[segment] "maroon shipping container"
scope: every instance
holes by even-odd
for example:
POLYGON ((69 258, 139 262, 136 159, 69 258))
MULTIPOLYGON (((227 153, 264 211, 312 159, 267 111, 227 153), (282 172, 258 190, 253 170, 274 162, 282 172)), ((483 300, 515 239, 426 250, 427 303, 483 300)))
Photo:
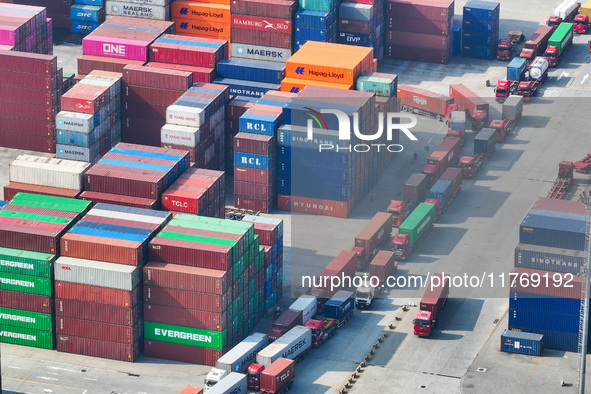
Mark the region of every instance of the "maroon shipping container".
POLYGON ((22 88, 44 90, 54 90, 58 88, 58 81, 55 74, 37 74, 15 71, 3 70, 0 74, 0 85, 16 86, 22 88))
POLYGON ((63 225, 56 225, 49 223, 26 220, 16 220, 12 218, 0 217, 0 246, 15 249, 20 249, 52 254, 59 254, 59 238, 66 229, 63 225), (61 226, 61 230, 56 228, 61 226))
POLYGON ((274 194, 274 189, 273 184, 269 185, 255 183, 236 181, 234 183, 234 194, 242 196, 246 196, 258 199, 267 200, 271 198, 274 194))
POLYGON ((168 178, 166 173, 159 171, 153 171, 108 165, 99 163, 91 167, 86 173, 84 177, 85 182, 84 187, 86 190, 125 195, 153 199, 157 199, 167 186, 168 178))
POLYGON ((437 171, 436 175, 439 179, 448 168, 456 163, 460 159, 461 140, 458 138, 444 138, 443 142, 435 149, 428 159, 428 165, 433 165, 437 167, 437 171))
POLYGON ((166 238, 161 238, 157 236, 149 242, 149 259, 154 261, 167 262, 176 264, 193 266, 212 269, 227 270, 232 267, 232 252, 231 248, 225 246, 177 240, 166 238))
POLYGON ((237 43, 268 46, 274 47, 291 49, 292 47, 293 36, 290 34, 286 34, 268 31, 252 30, 236 28, 232 28, 231 33, 231 39, 232 43, 237 43))
POLYGON ((215 78, 215 69, 211 68, 195 66, 188 65, 176 64, 157 62, 149 62, 145 66, 165 69, 169 69, 181 71, 191 72, 193 76, 193 83, 208 83, 212 82, 215 78))
POLYGON ((255 222, 254 225, 255 235, 259 235, 259 241, 260 245, 265 245, 272 246, 278 241, 279 237, 279 225, 275 225, 255 222))
POLYGON ((53 314, 53 298, 50 296, 46 296, 12 291, 4 290, 0 290, 0 306, 6 308, 49 314, 53 314))
POLYGON ((136 305, 140 299, 140 286, 137 286, 131 291, 93 286, 59 281, 55 281, 55 295, 56 299, 67 299, 95 303, 124 307, 132 307, 136 305))
POLYGON ((146 357, 150 357, 171 360, 191 363, 204 365, 215 366, 216 361, 223 355, 223 351, 221 350, 205 348, 151 340, 144 340, 144 353, 146 357))
POLYGON ((135 60, 123 59, 89 55, 83 55, 78 58, 78 74, 88 74, 94 70, 100 70, 112 72, 122 73, 125 66, 129 65, 142 66, 146 62, 139 60, 135 60))
POLYGON ((508 277, 511 292, 515 291, 548 296, 564 298, 577 299, 581 299, 581 287, 584 283, 584 276, 540 270, 515 267, 508 277))
POLYGON ((399 45, 386 45, 385 57, 418 61, 436 63, 447 64, 452 56, 450 49, 435 49, 419 48, 411 46, 399 45))
POLYGON ((46 121, 52 121, 57 113, 58 112, 58 106, 57 101, 48 106, 46 105, 33 105, 13 102, 5 101, 0 101, 0 117, 7 117, 16 114, 23 115, 30 119, 46 121))
POLYGON ((140 351, 138 343, 130 344, 105 341, 67 335, 56 335, 56 347, 59 352, 65 352, 103 358, 116 360, 134 362, 139 356, 140 351))
POLYGON ((339 32, 346 32, 362 34, 371 34, 375 29, 371 21, 364 21, 349 19, 339 19, 339 32))
POLYGON ((394 253, 389 251, 379 251, 376 255, 371 262, 369 266, 369 276, 378 278, 379 285, 385 284, 387 278, 395 273, 397 267, 397 263, 395 259, 394 253))
POLYGON ((444 116, 446 112, 446 105, 453 104, 454 99, 449 97, 443 96, 426 90, 405 85, 398 85, 398 92, 397 96, 403 110, 407 107, 411 108, 415 108, 444 116))
POLYGON ((20 192, 24 192, 32 194, 36 194, 59 197, 72 198, 77 198, 81 191, 70 189, 56 188, 52 187, 10 182, 4 188, 4 200, 7 201, 11 200, 16 194, 20 192))
POLYGON ((269 213, 273 207, 275 198, 272 196, 269 198, 263 199, 240 195, 234 195, 234 206, 241 209, 246 209, 260 212, 265 213, 269 213))
POLYGON ((185 64, 202 67, 215 68, 217 63, 223 59, 223 49, 200 46, 181 45, 159 42, 155 42, 150 45, 150 61, 157 62, 179 64, 185 64))
POLYGON ((151 164, 161 166, 172 167, 174 170, 174 177, 176 178, 183 172, 184 168, 180 169, 180 160, 171 160, 159 158, 151 157, 146 157, 138 156, 116 153, 109 152, 103 156, 103 158, 110 159, 140 163, 151 164))
POLYGON ((156 121, 160 123, 166 122, 166 106, 155 105, 150 103, 143 102, 139 102, 127 101, 125 99, 122 108, 124 113, 127 117, 136 118, 142 118, 156 121))
POLYGON ((159 200, 134 197, 122 195, 117 195, 109 193, 104 193, 92 191, 86 191, 81 193, 79 198, 85 200, 91 201, 95 204, 101 203, 105 203, 148 209, 159 209, 160 205, 159 200))
POLYGON ((70 233, 66 233, 61 239, 61 254, 64 256, 95 260, 128 265, 137 266, 145 261, 146 257, 144 251, 145 244, 136 241, 120 240, 111 240, 101 237, 82 234, 70 233))
POLYGON ((150 262, 143 268, 144 276, 144 283, 148 286, 156 287, 172 288, 180 290, 195 291, 221 295, 226 294, 231 283, 231 278, 227 275, 226 271, 216 270, 165 263, 157 262, 150 262))
POLYGON ((142 316, 141 304, 137 304, 133 307, 122 307, 65 299, 55 299, 55 311, 57 317, 67 317, 86 320, 88 321, 108 323, 125 326, 137 326, 142 323, 141 314, 142 316))
POLYGON ((14 51, 0 51, 0 70, 6 70, 21 71, 29 73, 48 74, 52 75, 57 73, 57 58, 56 56, 14 51))
POLYGON ((386 26, 388 30, 393 30, 401 32, 424 33, 422 34, 441 35, 447 36, 451 35, 451 30, 453 26, 448 20, 444 21, 431 20, 427 19, 410 18, 402 16, 394 16, 388 18, 386 26))
POLYGON ((144 300, 146 304, 166 306, 190 309, 219 313, 225 311, 232 300, 230 296, 225 294, 221 295, 188 291, 166 288, 144 286, 144 300))
POLYGON ((347 218, 351 212, 354 205, 351 201, 347 202, 309 198, 300 196, 295 196, 279 194, 277 196, 277 201, 278 209, 286 211, 301 212, 334 217, 347 218))
POLYGON ((288 359, 281 357, 275 361, 260 374, 260 389, 266 393, 279 393, 284 387, 292 382, 295 377, 295 360, 288 359))
POLYGON ((234 136, 234 152, 241 152, 269 156, 276 151, 275 143, 276 144, 274 136, 263 135, 243 132, 240 132, 234 136))
POLYGON ((26 89, 13 86, 0 86, 0 97, 7 101, 32 105, 41 105, 50 107, 50 108, 59 103, 59 99, 61 96, 57 89, 51 90, 26 89))
POLYGON ((450 21, 454 15, 454 0, 389 0, 388 2, 387 13, 388 17, 403 17, 424 19, 438 21, 450 21))
POLYGON ((421 201, 424 199, 429 188, 429 180, 426 174, 419 173, 413 173, 407 180, 404 185, 404 192, 403 197, 405 201, 421 201))
POLYGON ((169 149, 182 150, 183 150, 189 153, 190 157, 190 160, 193 164, 197 159, 198 154, 199 150, 195 148, 191 148, 184 146, 166 143, 162 143, 158 146, 169 149))
POLYGON ((456 194, 461 188, 462 184, 463 174, 462 169, 454 167, 448 167, 445 171, 440 177, 439 179, 443 180, 452 181, 452 194, 456 194))
POLYGON ((367 261, 380 246, 385 242, 390 239, 393 223, 392 214, 385 212, 377 212, 374 216, 355 238, 355 247, 363 248, 363 259, 367 264, 367 261))
POLYGON ((238 14, 254 16, 262 16, 289 20, 293 20, 293 17, 297 9, 297 2, 288 0, 232 0, 230 4, 231 8, 231 14, 238 14))
MULTIPOLYGON (((116 218, 97 216, 90 214, 84 216, 82 221, 115 225, 129 227, 138 228, 155 231, 161 229, 161 226, 157 224, 116 218)), ((98 260, 97 258, 93 260, 98 260)))
POLYGON ((129 143, 146 145, 154 147, 160 147, 160 138, 161 128, 164 126, 165 122, 151 119, 131 117, 125 117, 122 122, 123 129, 122 140, 125 142, 129 143))
POLYGON ((144 317, 145 321, 154 322, 201 329, 220 331, 228 329, 227 312, 218 313, 174 307, 146 304, 144 308, 144 317))
POLYGON ((534 209, 538 209, 555 211, 562 212, 587 215, 587 211, 586 207, 583 203, 578 201, 562 200, 558 199, 546 198, 542 197, 537 200, 534 206, 534 209))
POLYGON ((78 319, 66 317, 56 317, 56 334, 61 335, 70 335, 101 340, 112 342, 126 343, 131 344, 140 340, 141 325, 137 324, 135 327, 78 319))
POLYGON ((124 84, 160 88, 171 90, 175 90, 185 92, 193 83, 193 77, 190 72, 177 70, 167 70, 158 68, 142 66, 129 65, 124 68, 123 77, 124 84))
POLYGON ((183 93, 179 91, 173 91, 161 88, 146 87, 140 86, 132 86, 126 85, 122 91, 122 96, 124 97, 124 101, 143 102, 149 103, 153 105, 157 105, 168 106, 175 102, 183 93))
POLYGON ((250 101, 242 101, 234 99, 228 103, 226 113, 227 117, 231 119, 239 119, 248 109, 253 107, 254 103, 250 101))
POLYGON ((386 36, 386 43, 392 45, 411 45, 417 48, 422 48, 444 50, 448 50, 452 42, 452 37, 450 36, 434 35, 419 33, 396 31, 388 30, 386 36))
POLYGON ((273 171, 255 169, 251 168, 241 167, 234 167, 234 177, 235 181, 254 182, 252 183, 270 184, 275 178, 275 172, 273 171))
MULTIPOLYGON (((9 130, 19 132, 20 127, 21 129, 26 124, 33 124, 37 123, 40 127, 54 127, 50 124, 44 124, 43 122, 33 121, 26 121, 21 119, 9 118, 0 119, 0 146, 17 149, 29 150, 42 152, 55 153, 55 142, 53 134, 45 137, 23 133, 3 132, 9 130), (11 130, 10 128, 4 128, 4 124, 6 120, 14 120, 16 124, 22 121, 21 126, 15 130, 11 130)), ((27 131, 35 130, 40 131, 43 129, 27 129, 27 131)))
POLYGON ((460 106, 463 110, 468 110, 472 118, 484 119, 484 123, 487 123, 489 112, 489 104, 485 100, 478 96, 463 84, 456 84, 454 85, 450 85, 450 96, 454 98, 454 102, 460 106))
MULTIPOLYGON (((70 219, 70 222, 63 224, 69 227, 76 220, 80 217, 80 214, 76 212, 63 211, 59 210, 50 209, 11 204, 9 203, 1 209, 5 212, 14 212, 29 213, 37 215, 43 215, 51 217, 55 217, 64 218, 70 219)), ((9 217, 10 213, 4 216, 9 217)))

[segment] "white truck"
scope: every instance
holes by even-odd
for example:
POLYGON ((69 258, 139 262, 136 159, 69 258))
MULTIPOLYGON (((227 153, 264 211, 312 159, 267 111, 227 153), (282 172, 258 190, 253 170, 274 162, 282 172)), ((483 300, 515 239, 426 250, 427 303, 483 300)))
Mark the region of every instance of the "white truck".
POLYGON ((216 385, 229 374, 233 372, 245 373, 251 363, 255 361, 257 353, 269 344, 268 334, 259 333, 253 333, 231 349, 231 350, 217 360, 216 364, 207 375, 204 383, 206 390, 216 385))
POLYGON ((312 331, 310 328, 299 325, 294 327, 285 334, 259 352, 256 357, 256 363, 267 368, 276 360, 281 357, 298 361, 304 358, 306 354, 310 349, 312 345, 312 331))
POLYGON ((234 372, 232 372, 229 374, 217 384, 213 387, 211 387, 208 391, 209 394, 247 394, 247 378, 245 374, 234 372))
POLYGON ((355 295, 355 304, 357 308, 362 309, 371 309, 373 301, 375 297, 375 287, 370 285, 370 283, 364 280, 364 283, 359 286, 356 290, 355 295))
POLYGON ((305 325, 308 320, 315 317, 317 310, 317 298, 313 296, 307 295, 301 295, 297 300, 293 302, 289 309, 297 312, 302 311, 302 325, 305 325))

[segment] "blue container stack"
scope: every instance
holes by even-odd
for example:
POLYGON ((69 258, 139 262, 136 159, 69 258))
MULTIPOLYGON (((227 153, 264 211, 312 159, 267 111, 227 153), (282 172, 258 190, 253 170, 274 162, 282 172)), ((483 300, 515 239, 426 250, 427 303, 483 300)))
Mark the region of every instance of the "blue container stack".
POLYGON ((266 61, 260 61, 245 59, 235 59, 231 60, 223 60, 218 63, 218 70, 219 78, 214 82, 230 86, 230 94, 237 96, 246 96, 258 98, 264 95, 267 91, 274 90, 279 90, 281 81, 285 76, 285 63, 266 61))
POLYGON ((462 47, 462 28, 460 27, 454 27, 453 29, 453 33, 452 56, 460 56, 462 47))
POLYGON ((368 4, 363 4, 356 2, 344 1, 339 8, 339 14, 338 35, 337 42, 343 44, 371 47, 374 47, 374 56, 377 60, 383 58, 385 49, 386 8, 387 3, 386 0, 370 0, 368 4))
POLYGON ((72 24, 71 27, 73 33, 89 34, 105 21, 105 0, 74 0, 74 4, 70 8, 70 15, 72 24))
POLYGON ((476 0, 471 0, 464 6, 463 13, 462 55, 465 57, 488 60, 495 58, 497 45, 499 40, 500 4, 495 2, 491 2, 476 0))
POLYGON ((528 332, 543 335, 543 347, 547 348, 574 352, 578 351, 581 287, 584 283, 583 277, 579 275, 585 261, 585 234, 589 219, 584 204, 574 201, 556 200, 541 198, 525 218, 520 227, 519 244, 515 250, 515 267, 512 273, 515 282, 511 284, 509 303, 509 330, 528 332), (567 280, 570 286, 564 286, 567 280), (537 277, 540 281, 536 287, 537 277))
POLYGON ((295 23, 295 51, 299 50, 307 41, 332 42, 337 42, 338 26, 337 21, 340 0, 328 0, 324 1, 308 0, 299 0, 299 11, 296 12, 295 23))

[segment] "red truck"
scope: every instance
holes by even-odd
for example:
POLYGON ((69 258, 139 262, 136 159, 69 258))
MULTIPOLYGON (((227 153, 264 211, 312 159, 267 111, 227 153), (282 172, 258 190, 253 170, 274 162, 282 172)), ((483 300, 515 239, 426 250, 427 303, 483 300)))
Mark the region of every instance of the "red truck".
POLYGON ((574 165, 574 171, 587 174, 591 169, 591 154, 586 154, 588 155, 584 158, 575 162, 574 165))
POLYGON ((428 186, 431 187, 448 167, 455 165, 459 158, 461 147, 461 138, 445 137, 443 141, 433 152, 429 157, 426 165, 422 172, 429 178, 428 186))
POLYGON ((307 293, 316 297, 317 297, 317 313, 321 314, 324 310, 324 305, 328 299, 334 295, 338 289, 331 289, 330 277, 335 276, 343 278, 343 276, 352 278, 355 274, 357 265, 357 254, 353 251, 348 251, 342 250, 322 272, 319 276, 321 282, 322 282, 321 286, 312 287, 307 293))
POLYGON ((377 252, 380 246, 390 239, 393 220, 392 215, 386 212, 378 212, 355 238, 355 245, 352 250, 357 254, 357 270, 362 270, 377 252))
POLYGON ((461 109, 466 110, 472 122, 472 130, 475 131, 479 130, 487 124, 488 124, 489 110, 489 105, 485 100, 478 96, 464 85, 462 84, 456 84, 454 85, 450 85, 450 96, 454 98, 455 104, 461 109))
POLYGON ((541 26, 534 33, 525 43, 522 51, 519 57, 525 58, 529 65, 534 58, 538 56, 542 56, 547 46, 549 38, 550 38, 553 32, 553 28, 549 26, 541 26))
POLYGON ((442 121, 445 119, 449 122, 451 119, 451 112, 457 109, 453 98, 440 95, 426 90, 405 85, 398 85, 398 98, 401 110, 425 116, 428 116, 442 121))
POLYGON ((513 54, 513 50, 515 46, 519 43, 524 40, 524 36, 522 31, 510 31, 506 37, 499 40, 497 47, 497 59, 506 61, 510 60, 513 54))
POLYGON ((403 196, 404 200, 391 200, 386 212, 392 215, 394 227, 399 227, 408 215, 425 197, 429 187, 429 179, 427 175, 418 173, 413 173, 407 180, 404 185, 404 192, 403 196))
POLYGON ((288 309, 281 314, 275 321, 272 326, 269 336, 269 341, 275 341, 292 328, 298 325, 302 325, 302 311, 296 311, 288 309))
POLYGON ((444 276, 444 274, 434 274, 428 286, 420 303, 420 309, 413 321, 414 329, 414 335, 417 335, 421 337, 429 337, 436 325, 440 312, 445 306, 449 293, 449 276, 444 276))
POLYGON ((323 320, 310 319, 305 326, 311 329, 312 333, 312 347, 318 348, 335 333, 337 329, 341 327, 350 319, 353 314, 354 308, 354 297, 352 292, 344 291, 339 291, 331 299, 326 302, 325 311, 325 316, 323 320))
POLYGON ((579 34, 585 34, 588 32, 589 28, 589 15, 579 14, 574 19, 574 31, 579 34))
POLYGON ((292 388, 295 377, 295 367, 296 361, 284 358, 279 358, 267 368, 260 373, 260 392, 266 394, 280 394, 285 393, 292 388))

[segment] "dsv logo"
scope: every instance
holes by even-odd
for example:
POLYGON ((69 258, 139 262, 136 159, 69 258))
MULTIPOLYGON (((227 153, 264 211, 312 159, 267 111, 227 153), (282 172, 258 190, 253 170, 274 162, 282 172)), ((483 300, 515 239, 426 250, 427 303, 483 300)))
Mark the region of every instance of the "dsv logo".
MULTIPOLYGON (((381 139, 386 128, 386 133, 387 141, 393 141, 393 130, 401 130, 411 141, 419 141, 409 129, 417 125, 418 120, 415 115, 406 113, 390 112, 384 115, 384 113, 378 113, 378 130, 372 135, 362 134, 359 128, 359 115, 356 111, 353 115, 353 133, 360 141, 377 141, 381 139), (411 122, 402 124, 398 122, 404 118, 411 122)), ((348 115, 343 111, 332 109, 321 109, 320 112, 308 107, 304 108, 310 112, 305 113, 312 118, 307 120, 307 139, 314 142, 314 129, 315 125, 322 131, 329 131, 328 125, 323 114, 331 114, 337 117, 338 123, 338 139, 344 141, 351 141, 351 121, 348 115)), ((403 146, 399 144, 369 143, 341 146, 337 144, 325 143, 319 143, 319 151, 331 151, 368 152, 375 148, 379 152, 382 148, 386 149, 390 152, 403 152, 403 146)))

